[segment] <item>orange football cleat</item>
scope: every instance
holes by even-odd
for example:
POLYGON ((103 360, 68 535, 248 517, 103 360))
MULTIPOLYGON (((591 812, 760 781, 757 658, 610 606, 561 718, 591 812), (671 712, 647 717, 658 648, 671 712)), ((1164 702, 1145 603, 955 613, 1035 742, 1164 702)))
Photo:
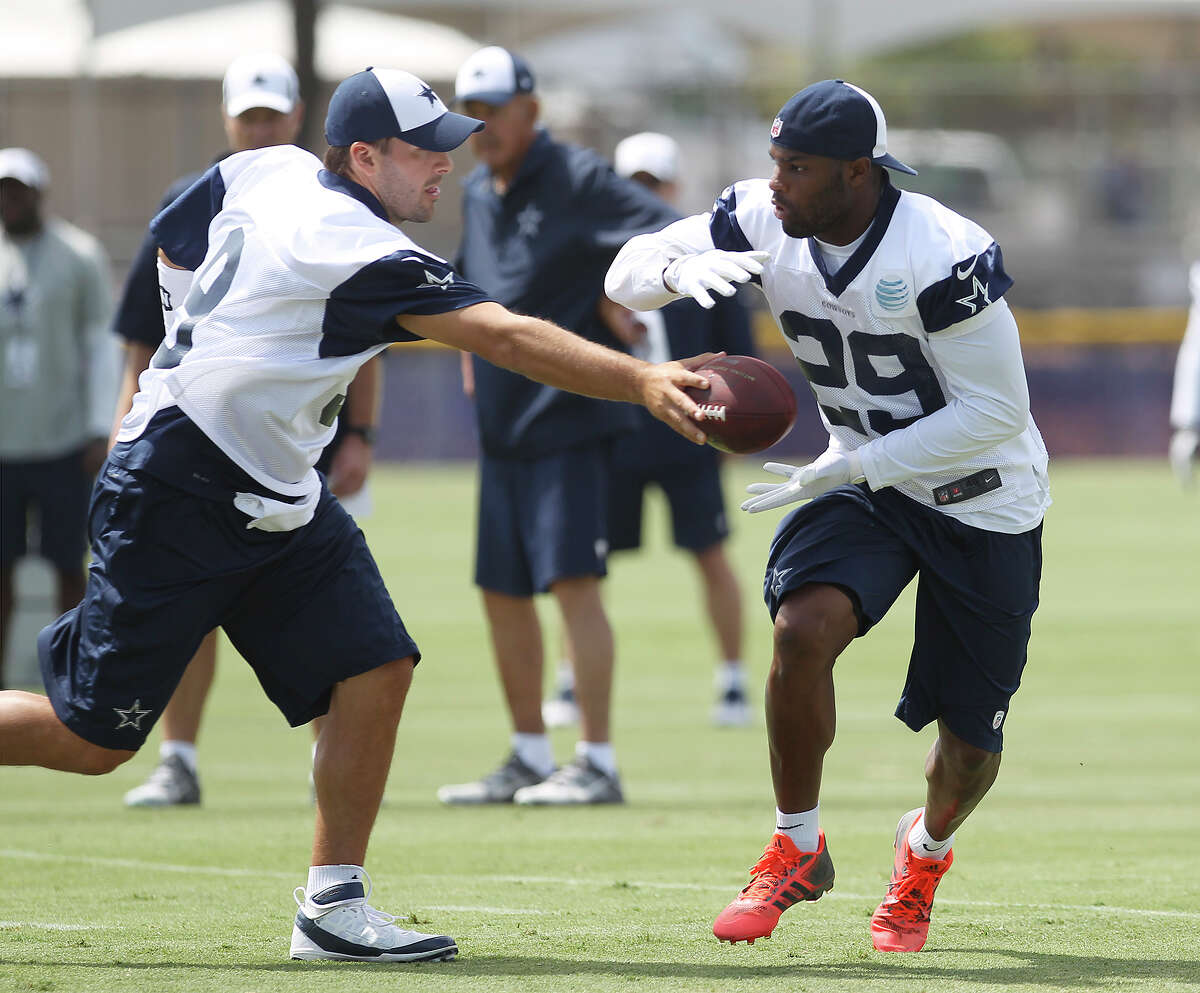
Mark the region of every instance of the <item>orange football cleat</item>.
POLYGON ((770 936, 784 911, 800 900, 815 901, 833 887, 835 873, 822 830, 819 834, 818 849, 814 852, 801 852, 785 834, 775 833, 758 861, 751 869, 752 881, 718 916, 713 925, 713 933, 720 941, 753 943, 757 938, 770 936))
POLYGON ((914 855, 907 841, 910 829, 923 814, 923 808, 919 808, 906 814, 899 822, 896 835, 894 864, 887 894, 872 916, 870 927, 874 946, 878 951, 913 952, 921 950, 927 939, 935 890, 941 878, 953 863, 952 849, 947 851, 944 859, 924 859, 914 855))

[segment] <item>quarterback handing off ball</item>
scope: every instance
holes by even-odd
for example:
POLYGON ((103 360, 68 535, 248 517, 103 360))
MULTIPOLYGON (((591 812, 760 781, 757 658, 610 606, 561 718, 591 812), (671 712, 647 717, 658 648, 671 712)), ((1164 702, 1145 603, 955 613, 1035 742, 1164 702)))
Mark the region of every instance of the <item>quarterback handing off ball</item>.
POLYGON ((710 385, 708 391, 688 387, 687 392, 703 410, 705 417, 701 424, 711 445, 723 451, 740 454, 757 452, 770 447, 783 438, 793 426, 797 410, 796 398, 788 382, 778 370, 764 361, 744 355, 727 355, 712 360, 695 370, 709 377, 710 385))

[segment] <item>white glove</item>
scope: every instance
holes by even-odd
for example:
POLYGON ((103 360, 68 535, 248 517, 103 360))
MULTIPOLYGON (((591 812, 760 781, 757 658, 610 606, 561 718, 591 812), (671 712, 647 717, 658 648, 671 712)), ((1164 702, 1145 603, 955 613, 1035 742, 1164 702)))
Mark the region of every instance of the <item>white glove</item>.
POLYGON ((1195 429, 1184 428, 1174 431, 1169 444, 1168 456, 1170 463, 1180 482, 1186 488, 1194 483, 1194 464, 1200 448, 1200 433, 1195 429))
POLYGON ((694 255, 683 256, 671 262, 663 272, 663 283, 669 291, 694 298, 705 309, 713 308, 715 302, 709 291, 713 291, 725 297, 733 296, 737 288, 734 284, 746 283, 753 275, 761 274, 765 263, 770 257, 770 253, 761 251, 735 252, 714 249, 694 255))
POLYGON ((863 476, 860 459, 855 452, 848 452, 828 450, 812 462, 802 467, 768 461, 763 467, 765 471, 789 478, 786 483, 752 483, 747 488, 748 493, 761 494, 741 504, 742 511, 754 513, 777 508, 790 503, 814 498, 840 485, 861 480, 863 476))

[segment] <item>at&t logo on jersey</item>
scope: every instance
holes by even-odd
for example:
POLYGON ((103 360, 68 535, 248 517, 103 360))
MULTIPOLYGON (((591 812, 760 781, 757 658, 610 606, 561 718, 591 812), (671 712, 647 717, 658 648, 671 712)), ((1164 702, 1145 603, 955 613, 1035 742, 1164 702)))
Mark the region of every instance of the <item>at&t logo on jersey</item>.
POLYGON ((911 294, 908 284, 903 278, 880 278, 875 287, 875 299, 882 309, 892 312, 903 310, 909 301, 911 294))

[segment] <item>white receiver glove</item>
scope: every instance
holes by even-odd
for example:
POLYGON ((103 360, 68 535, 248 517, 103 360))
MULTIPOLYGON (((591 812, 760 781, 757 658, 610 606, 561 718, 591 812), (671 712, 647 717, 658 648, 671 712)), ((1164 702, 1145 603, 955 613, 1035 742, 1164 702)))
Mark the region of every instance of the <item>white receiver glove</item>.
POLYGON ((770 257, 770 253, 761 251, 735 252, 714 249, 694 255, 683 256, 669 263, 663 273, 663 282, 667 289, 682 295, 690 296, 706 309, 713 308, 715 302, 709 291, 714 291, 724 297, 733 296, 737 288, 735 284, 745 283, 754 275, 762 274, 764 264, 770 257))
POLYGON ((828 450, 803 468, 783 463, 767 462, 763 467, 765 471, 789 478, 785 483, 752 483, 747 488, 747 492, 759 495, 741 504, 742 511, 754 513, 777 508, 790 503, 814 498, 840 485, 859 481, 864 478, 858 453, 828 450))

